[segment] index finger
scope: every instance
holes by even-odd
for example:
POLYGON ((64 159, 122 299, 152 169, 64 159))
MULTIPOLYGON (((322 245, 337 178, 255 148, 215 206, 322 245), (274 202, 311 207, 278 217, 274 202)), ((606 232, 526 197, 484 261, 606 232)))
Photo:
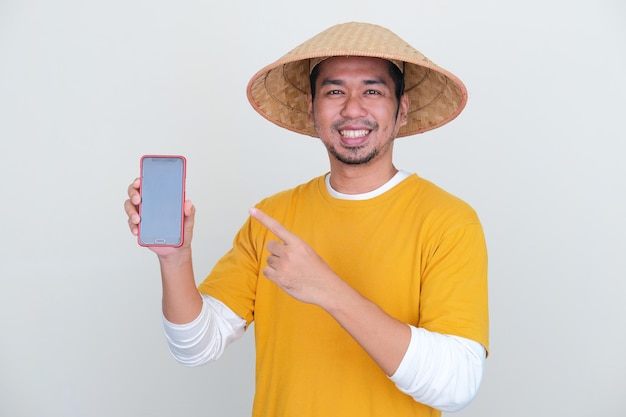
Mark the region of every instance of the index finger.
POLYGON ((261 223, 269 230, 273 233, 286 244, 294 243, 298 238, 279 222, 270 216, 266 214, 261 210, 257 208, 250 208, 249 211, 250 215, 261 223))

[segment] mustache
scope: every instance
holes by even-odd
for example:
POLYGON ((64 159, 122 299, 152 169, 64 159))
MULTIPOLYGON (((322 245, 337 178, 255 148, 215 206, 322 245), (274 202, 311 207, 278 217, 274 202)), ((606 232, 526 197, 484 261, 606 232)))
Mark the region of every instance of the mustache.
POLYGON ((332 123, 332 128, 337 131, 343 129, 345 126, 354 125, 364 126, 372 130, 377 129, 379 125, 376 122, 365 119, 343 119, 332 123))

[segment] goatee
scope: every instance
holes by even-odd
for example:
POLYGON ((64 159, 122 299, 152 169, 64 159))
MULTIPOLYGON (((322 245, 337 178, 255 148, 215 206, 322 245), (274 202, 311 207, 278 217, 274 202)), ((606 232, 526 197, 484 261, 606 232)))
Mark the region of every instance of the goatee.
POLYGON ((370 153, 363 155, 359 155, 358 152, 363 148, 359 147, 352 148, 346 149, 352 153, 348 154, 342 154, 335 149, 336 148, 332 146, 328 148, 329 153, 338 160, 338 161, 348 165, 359 165, 366 164, 376 157, 379 153, 378 149, 373 149, 370 153))

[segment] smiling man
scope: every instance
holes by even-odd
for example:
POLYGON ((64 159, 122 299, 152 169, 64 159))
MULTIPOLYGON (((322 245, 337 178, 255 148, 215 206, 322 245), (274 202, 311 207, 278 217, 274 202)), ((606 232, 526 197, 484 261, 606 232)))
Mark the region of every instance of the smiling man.
MULTIPOLYGON (((196 289, 192 267, 191 240, 195 210, 189 201, 185 207, 185 244, 179 248, 155 248, 162 272, 164 326, 172 355, 182 363, 193 367, 215 359, 254 322, 257 360, 253 416, 359 416, 437 416, 443 411, 457 411, 472 401, 480 385, 488 345, 487 256, 482 228, 474 210, 464 202, 417 175, 397 168, 393 161, 393 142, 399 137, 417 134, 441 126, 456 117, 465 105, 467 95, 463 84, 385 28, 365 23, 347 23, 331 27, 258 72, 248 84, 248 99, 258 112, 272 122, 300 134, 318 137, 327 149, 331 171, 308 182, 265 199, 250 210, 250 216, 235 238, 232 249, 221 258, 203 282, 196 289)), ((135 235, 140 221, 137 211, 140 185, 138 179, 129 186, 129 198, 125 204, 131 230, 135 235)))

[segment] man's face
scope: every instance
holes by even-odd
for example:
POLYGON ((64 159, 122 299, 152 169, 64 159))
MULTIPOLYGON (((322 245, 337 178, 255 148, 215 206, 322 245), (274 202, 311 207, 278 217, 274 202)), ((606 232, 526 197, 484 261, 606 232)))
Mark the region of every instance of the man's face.
POLYGON ((408 106, 407 95, 403 96, 399 104, 395 95, 395 86, 389 72, 389 62, 380 58, 358 57, 334 57, 322 61, 319 68, 320 72, 316 82, 316 94, 314 103, 309 96, 309 112, 317 133, 332 156, 341 163, 353 165, 365 164, 383 157, 391 158, 392 144, 401 126, 405 125, 408 106))

